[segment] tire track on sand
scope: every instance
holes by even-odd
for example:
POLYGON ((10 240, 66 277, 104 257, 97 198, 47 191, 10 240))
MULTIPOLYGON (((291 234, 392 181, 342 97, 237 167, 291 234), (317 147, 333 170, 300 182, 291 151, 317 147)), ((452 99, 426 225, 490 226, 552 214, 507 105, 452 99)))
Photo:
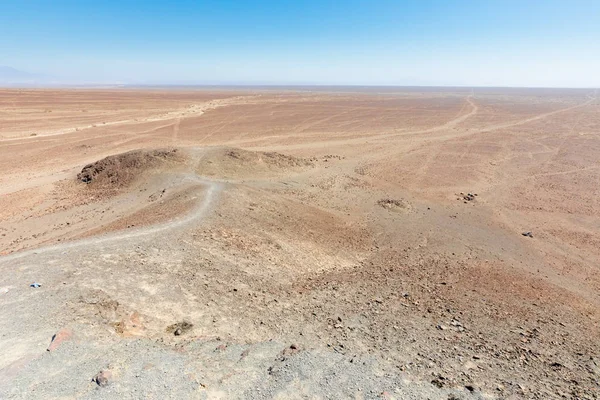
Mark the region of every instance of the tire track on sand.
POLYGON ((98 122, 87 125, 61 129, 40 134, 33 136, 15 137, 0 139, 0 143, 33 140, 63 135, 79 132, 98 127, 105 127, 152 122, 166 121, 181 118, 197 117, 202 115, 211 110, 218 108, 236 104, 244 100, 259 97, 254 95, 238 96, 220 99, 215 99, 205 102, 191 105, 185 108, 169 111, 152 116, 105 122, 105 123, 98 122))
POLYGON ((476 130, 478 133, 482 133, 489 132, 501 129, 523 125, 532 122, 544 119, 552 116, 558 114, 570 111, 578 108, 583 107, 592 103, 596 100, 596 97, 591 97, 588 101, 565 108, 560 109, 553 111, 541 114, 529 118, 514 122, 504 124, 500 124, 491 126, 481 129, 476 130))
MULTIPOLYGON (((409 131, 400 133, 386 133, 369 135, 345 139, 341 138, 314 142, 277 146, 269 145, 263 147, 255 144, 258 141, 264 141, 268 139, 279 138, 283 137, 282 135, 278 135, 266 137, 262 137, 255 140, 243 141, 233 141, 229 143, 232 145, 245 146, 252 145, 258 150, 262 149, 274 151, 313 148, 322 148, 323 146, 342 145, 363 144, 371 142, 375 143, 382 140, 399 137, 409 137, 419 135, 425 133, 429 133, 447 130, 463 122, 469 118, 477 114, 479 109, 478 105, 472 100, 473 95, 466 96, 466 102, 471 106, 471 110, 467 113, 454 118, 440 125, 420 130, 409 131)), ((464 105, 459 112, 459 115, 464 108, 464 105)), ((289 139, 291 136, 286 135, 285 137, 289 139)))

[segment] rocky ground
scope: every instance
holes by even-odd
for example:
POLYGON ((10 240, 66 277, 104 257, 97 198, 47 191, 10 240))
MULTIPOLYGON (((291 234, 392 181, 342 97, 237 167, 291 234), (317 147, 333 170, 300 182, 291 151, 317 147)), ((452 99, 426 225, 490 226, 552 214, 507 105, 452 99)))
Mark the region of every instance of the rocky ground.
MULTIPOLYGON (((145 106, 135 110, 151 93, 115 92, 97 95, 95 113, 105 115, 101 99, 110 98, 129 106, 128 120, 107 126, 72 130, 66 121, 56 120, 47 135, 25 136, 27 122, 14 127, 0 143, 2 169, 0 287, 1 398, 233 398, 544 399, 555 398, 594 399, 600 397, 599 283, 597 272, 600 204, 597 200, 599 106, 592 92, 564 91, 541 95, 533 92, 277 93, 164 93, 156 115, 145 106), (27 162, 21 165, 10 158, 18 155, 27 162)), ((58 92, 61 115, 73 115, 69 92, 58 92)), ((49 96, 33 91, 27 96, 49 96)), ((26 95, 20 107, 28 108, 26 95)))

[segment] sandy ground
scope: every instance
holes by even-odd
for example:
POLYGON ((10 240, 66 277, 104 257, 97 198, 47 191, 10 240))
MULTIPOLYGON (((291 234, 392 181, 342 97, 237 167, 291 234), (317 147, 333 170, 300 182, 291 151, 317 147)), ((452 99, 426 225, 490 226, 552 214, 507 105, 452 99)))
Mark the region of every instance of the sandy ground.
POLYGON ((600 399, 600 103, 595 90, 346 88, 338 90, 82 90, 0 90, 0 352, 0 398, 374 398, 401 399, 553 398, 600 399), (77 174, 91 162, 96 175, 85 184, 77 174))

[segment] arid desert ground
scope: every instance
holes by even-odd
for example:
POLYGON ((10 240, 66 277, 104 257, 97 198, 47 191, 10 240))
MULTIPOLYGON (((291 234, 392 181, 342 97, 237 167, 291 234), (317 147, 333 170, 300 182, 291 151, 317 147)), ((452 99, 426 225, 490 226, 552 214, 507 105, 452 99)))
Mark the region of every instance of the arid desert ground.
POLYGON ((600 100, 595 90, 447 88, 348 88, 0 89, 0 399, 62 398, 341 399, 600 399, 600 100))

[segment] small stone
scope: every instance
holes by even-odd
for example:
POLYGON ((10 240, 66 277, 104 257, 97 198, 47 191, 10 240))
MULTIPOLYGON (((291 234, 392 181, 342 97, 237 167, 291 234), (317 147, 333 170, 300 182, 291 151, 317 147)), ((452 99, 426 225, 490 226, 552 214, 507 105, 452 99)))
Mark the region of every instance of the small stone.
POLYGON ((59 331, 52 337, 51 342, 48 348, 47 347, 47 351, 53 351, 57 349, 64 341, 70 340, 72 336, 72 332, 69 328, 64 328, 59 331))
POLYGON ((467 361, 464 365, 464 368, 468 370, 474 369, 478 368, 477 367, 475 363, 471 361, 467 361))
POLYGON ((564 365, 558 362, 554 362, 552 363, 551 364, 551 368, 555 370, 556 370, 560 369, 564 367, 564 365))
POLYGON ((103 387, 107 385, 112 377, 112 372, 108 370, 103 370, 98 373, 93 379, 94 382, 99 386, 103 387))
POLYGON ((166 330, 168 333, 172 333, 176 336, 182 335, 193 328, 193 324, 189 322, 184 320, 184 321, 168 326, 166 330))
POLYGON ((444 384, 441 379, 433 379, 431 382, 432 384, 438 388, 442 388, 444 385, 444 384))

